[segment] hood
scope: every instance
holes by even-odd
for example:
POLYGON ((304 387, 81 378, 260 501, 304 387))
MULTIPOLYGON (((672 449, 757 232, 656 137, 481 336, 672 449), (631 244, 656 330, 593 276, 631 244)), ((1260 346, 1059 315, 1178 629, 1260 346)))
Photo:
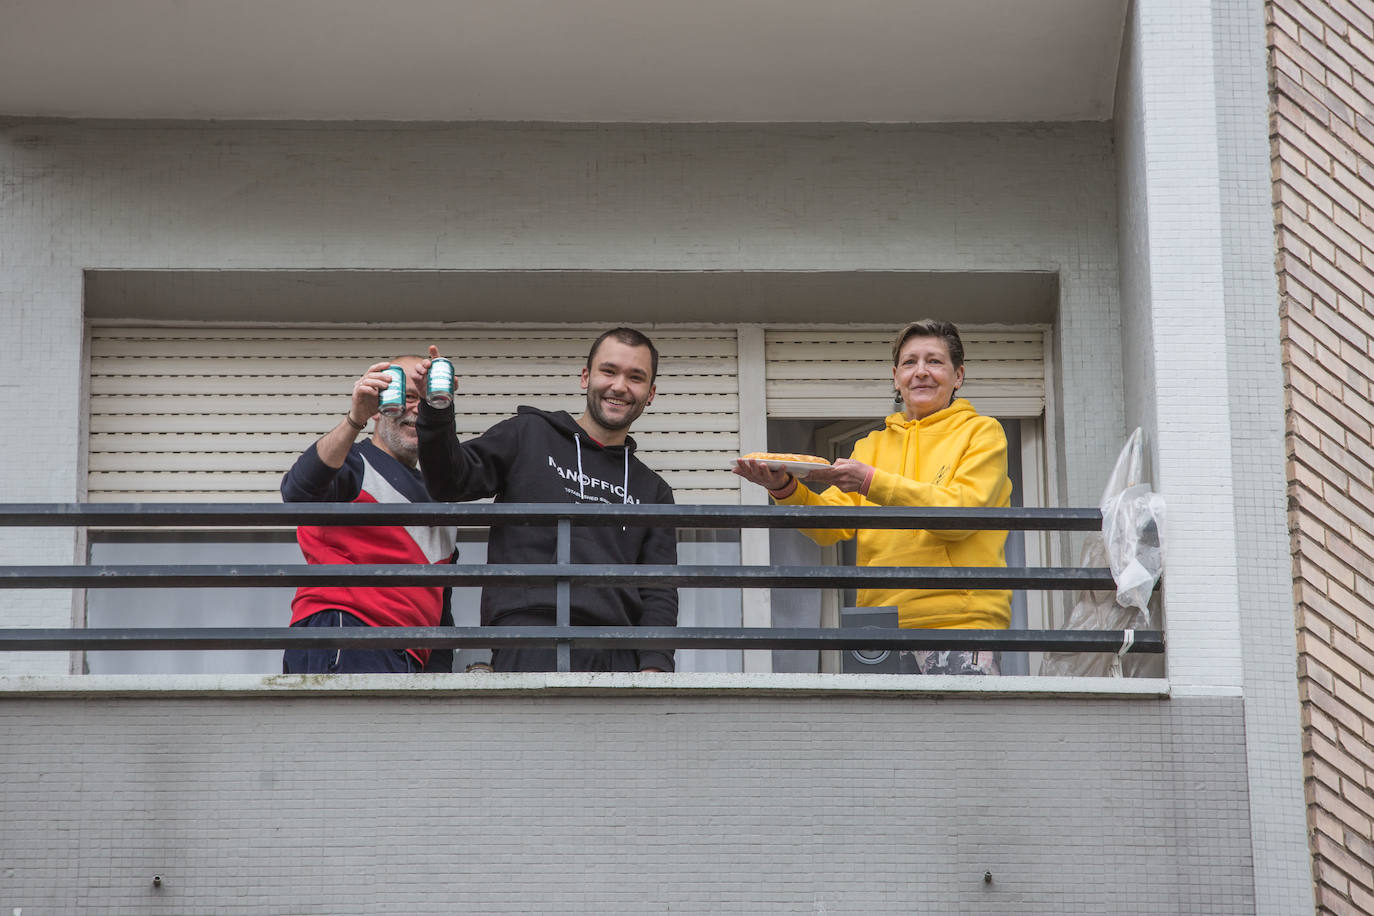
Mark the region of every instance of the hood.
MULTIPOLYGON (((518 407, 515 412, 539 417, 560 433, 570 439, 577 437, 589 448, 607 450, 623 448, 619 445, 603 445, 587 434, 587 430, 577 425, 577 421, 568 411, 541 411, 536 407, 518 407)), ((627 434, 624 447, 632 456, 635 451, 635 438, 627 434)))
POLYGON ((901 412, 890 414, 885 419, 887 428, 902 431, 906 431, 918 429, 935 430, 952 420, 962 419, 964 414, 977 413, 970 402, 962 398, 956 398, 950 406, 920 419, 909 419, 901 412))
MULTIPOLYGON (((602 445, 594 440, 577 424, 576 420, 566 411, 547 411, 529 406, 519 406, 516 414, 538 416, 569 440, 580 439, 580 443, 590 448, 608 451, 623 448, 618 445, 602 445)), ((631 455, 638 448, 633 438, 627 435, 624 447, 631 455)))

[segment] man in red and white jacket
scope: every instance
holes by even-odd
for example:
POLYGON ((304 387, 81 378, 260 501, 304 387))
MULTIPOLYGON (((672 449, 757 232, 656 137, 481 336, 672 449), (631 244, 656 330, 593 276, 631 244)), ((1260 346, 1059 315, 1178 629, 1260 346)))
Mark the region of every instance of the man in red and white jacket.
MULTIPOLYGON (((338 425, 305 450, 281 481, 284 502, 354 502, 377 503, 431 502, 417 467, 416 415, 419 398, 418 356, 402 356, 372 365, 353 385, 350 407, 338 425), (401 417, 389 418, 378 415, 380 395, 388 385, 387 367, 400 366, 407 374, 406 409, 401 417), (370 418, 375 418, 374 437, 359 444, 354 441, 370 418)), ((292 603, 292 627, 435 626, 452 624, 450 588, 417 586, 356 588, 316 585, 299 588, 292 603)), ((388 526, 301 526, 296 537, 308 564, 422 564, 453 563, 456 557, 456 530, 452 527, 388 526)), ((329 673, 450 671, 453 652, 418 649, 347 649, 285 650, 283 673, 329 673)))

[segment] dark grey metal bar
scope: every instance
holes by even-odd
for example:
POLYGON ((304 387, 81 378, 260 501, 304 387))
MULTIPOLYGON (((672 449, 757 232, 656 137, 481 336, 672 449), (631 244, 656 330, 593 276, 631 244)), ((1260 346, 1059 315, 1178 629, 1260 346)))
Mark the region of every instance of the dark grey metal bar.
MULTIPOLYGON (((1124 631, 1026 630, 937 630, 891 629, 620 627, 423 627, 419 628, 163 628, 132 629, 0 629, 0 651, 76 651, 357 648, 465 648, 523 646, 556 646, 564 641, 577 648, 656 648, 919 649, 979 648, 1012 651, 1118 652, 1124 643, 1124 631)), ((1163 634, 1158 631, 1135 631, 1131 653, 1161 654, 1164 650, 1163 634)))
POLYGON ((552 525, 562 518, 575 519, 579 525, 616 525, 691 528, 797 528, 801 527, 890 529, 913 528, 948 530, 1101 530, 1101 513, 1095 508, 997 508, 867 507, 860 509, 829 507, 678 505, 416 504, 363 505, 354 503, 282 504, 171 504, 149 503, 111 504, 38 504, 0 503, 0 526, 161 527, 214 527, 328 525, 552 525))
POLYGON ((950 587, 1054 590, 1061 589, 1116 589, 1109 569, 1062 567, 979 568, 969 567, 869 567, 606 565, 511 564, 494 566, 412 565, 164 565, 0 566, 0 589, 75 588, 273 587, 324 584, 354 587, 422 585, 429 586, 498 586, 504 583, 554 587, 560 582, 670 587, 811 588, 844 586, 927 588, 950 587))
MULTIPOLYGON (((555 622, 558 627, 570 627, 571 580, 561 577, 556 583, 556 611, 555 622)), ((556 561, 558 565, 568 567, 571 563, 571 519, 560 518, 557 524, 556 561)), ((571 672, 571 643, 567 640, 559 640, 556 645, 556 655, 557 671, 562 672, 571 672)))

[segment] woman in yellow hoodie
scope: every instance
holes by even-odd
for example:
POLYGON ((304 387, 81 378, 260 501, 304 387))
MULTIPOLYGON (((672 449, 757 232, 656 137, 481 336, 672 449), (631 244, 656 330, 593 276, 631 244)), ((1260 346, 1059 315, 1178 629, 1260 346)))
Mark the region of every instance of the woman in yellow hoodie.
MULTIPOLYGON (((784 470, 772 470, 763 461, 739 461, 735 473, 768 488, 775 502, 787 505, 1009 507, 1012 485, 1007 475, 1007 442, 999 421, 979 415, 968 401, 954 396, 964 381, 963 346, 956 327, 948 322, 929 319, 908 325, 899 332, 892 347, 894 390, 904 410, 887 416, 885 426, 857 443, 851 457, 808 473, 806 482, 829 485, 821 494, 814 491, 784 470)), ((860 566, 928 566, 1005 567, 1005 531, 820 529, 803 531, 821 546, 857 536, 857 559, 860 566)), ((897 606, 901 627, 1005 629, 1010 623, 1010 592, 1005 590, 931 589, 881 589, 860 590, 857 602, 862 606, 897 606)), ((996 674, 998 666, 993 652, 917 652, 916 661, 922 673, 996 674)))

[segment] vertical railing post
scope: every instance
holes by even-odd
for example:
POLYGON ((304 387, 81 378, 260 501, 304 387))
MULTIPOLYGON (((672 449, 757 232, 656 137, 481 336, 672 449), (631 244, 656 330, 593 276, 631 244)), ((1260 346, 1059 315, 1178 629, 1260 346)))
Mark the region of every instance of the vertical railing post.
MULTIPOLYGON (((570 594, 571 584, 569 579, 559 579, 556 585, 556 626, 561 627, 570 627, 570 594)), ((567 565, 571 563, 571 518, 559 518, 557 525, 556 564, 567 565)), ((571 672, 571 646, 568 640, 559 640, 556 645, 557 672, 571 672)))

